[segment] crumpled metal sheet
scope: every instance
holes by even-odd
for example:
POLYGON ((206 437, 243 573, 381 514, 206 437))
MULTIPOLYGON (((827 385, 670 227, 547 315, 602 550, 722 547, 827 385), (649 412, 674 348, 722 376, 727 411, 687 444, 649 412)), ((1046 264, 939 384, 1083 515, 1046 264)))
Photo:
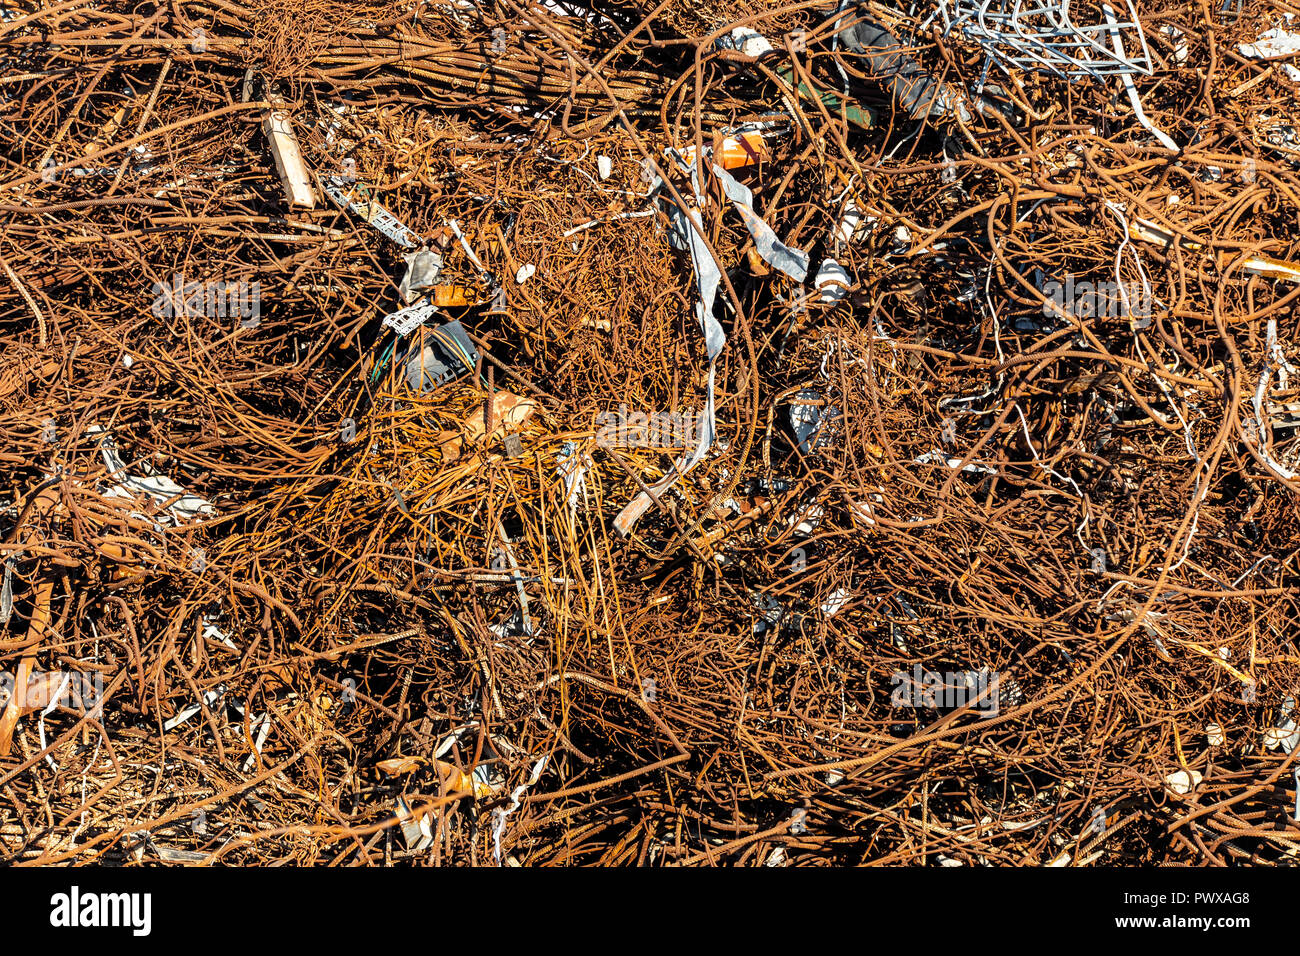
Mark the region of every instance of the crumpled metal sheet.
POLYGON ((412 253, 402 254, 407 264, 407 270, 399 286, 399 291, 403 302, 409 305, 419 298, 422 290, 430 288, 436 283, 443 264, 443 257, 432 250, 425 248, 412 253))
POLYGON ((217 514, 217 510, 211 503, 199 496, 193 494, 164 475, 137 477, 129 474, 112 436, 103 429, 93 427, 89 433, 101 435, 99 446, 106 467, 117 484, 109 488, 105 494, 109 497, 136 499, 140 494, 144 494, 160 505, 169 501, 165 513, 178 524, 217 514))
MULTIPOLYGON (((721 278, 721 274, 703 238, 703 225, 697 208, 687 212, 675 207, 670 214, 670 229, 689 251, 697 286, 698 298, 694 306, 697 320, 705 337, 706 351, 709 360, 706 403, 699 430, 700 440, 691 455, 676 460, 668 474, 650 489, 655 496, 667 491, 679 478, 698 464, 712 445, 716 437, 715 414, 716 359, 726 344, 725 332, 713 313, 721 278)), ((614 525, 619 534, 628 535, 654 499, 643 490, 616 515, 614 525)), ((704 204, 695 167, 691 167, 691 185, 696 205, 704 204)))
POLYGON ((777 236, 774 231, 753 209, 753 193, 748 187, 740 183, 720 166, 713 163, 712 170, 722 185, 726 195, 741 216, 754 241, 756 250, 765 262, 801 283, 806 280, 809 264, 809 254, 784 244, 777 236))

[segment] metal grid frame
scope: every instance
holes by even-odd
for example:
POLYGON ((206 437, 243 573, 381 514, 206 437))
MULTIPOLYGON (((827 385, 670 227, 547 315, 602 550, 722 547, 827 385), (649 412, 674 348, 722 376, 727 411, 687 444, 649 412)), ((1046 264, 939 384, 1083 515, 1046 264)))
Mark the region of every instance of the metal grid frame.
POLYGON ((1108 4, 1101 5, 1106 19, 1083 26, 1072 19, 1070 0, 939 0, 938 12, 943 19, 945 36, 954 30, 980 44, 999 67, 1051 73, 1065 77, 1131 75, 1152 75, 1152 61, 1145 37, 1131 0, 1124 0, 1128 19, 1120 21, 1108 4), (1126 33, 1134 42, 1121 42, 1126 33))

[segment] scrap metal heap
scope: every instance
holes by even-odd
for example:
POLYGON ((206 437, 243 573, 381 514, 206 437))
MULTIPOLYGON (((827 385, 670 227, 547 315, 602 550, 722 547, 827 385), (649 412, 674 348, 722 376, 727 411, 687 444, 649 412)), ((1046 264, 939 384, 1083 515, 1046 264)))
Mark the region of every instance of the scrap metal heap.
POLYGON ((1300 294, 1300 43, 1286 5, 928 0, 902 10, 869 3, 611 2, 16 2, 0 14, 0 859, 30 863, 689 865, 1296 864, 1300 356, 1294 305, 1300 294))

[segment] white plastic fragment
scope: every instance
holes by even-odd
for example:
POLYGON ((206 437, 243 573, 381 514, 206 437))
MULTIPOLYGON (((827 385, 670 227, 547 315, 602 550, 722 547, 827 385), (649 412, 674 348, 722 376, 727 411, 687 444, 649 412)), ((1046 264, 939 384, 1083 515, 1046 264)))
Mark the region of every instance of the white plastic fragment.
POLYGON ((257 728, 256 735, 254 741, 254 753, 247 758, 243 766, 244 773, 250 771, 254 765, 257 757, 261 755, 264 746, 271 726, 271 717, 269 711, 259 719, 255 719, 249 723, 257 728))
POLYGON ((448 220, 447 224, 465 252, 467 257, 483 277, 491 277, 490 273, 480 260, 470 245, 457 220, 448 220))
POLYGON ((1243 430, 1247 443, 1252 445, 1266 467, 1276 475, 1288 481, 1300 478, 1300 474, 1276 459, 1271 452, 1273 426, 1270 417, 1262 407, 1275 371, 1281 388, 1286 390, 1289 376, 1297 371, 1285 357, 1278 341, 1276 318, 1269 318, 1266 329, 1266 345, 1267 355, 1252 401, 1255 413, 1253 427, 1243 422, 1243 430))
POLYGON ((202 637, 206 640, 214 640, 231 649, 237 651, 238 647, 232 642, 228 634, 216 624, 217 615, 213 614, 203 616, 203 626, 202 637))
POLYGON ((725 48, 734 49, 746 56, 759 57, 773 50, 772 44, 763 36, 750 27, 735 27, 727 36, 719 40, 719 45, 725 48))
MULTIPOLYGON (((713 313, 722 276, 703 237, 705 231, 698 208, 705 204, 698 179, 698 168, 693 165, 688 168, 695 207, 686 212, 675 206, 670 211, 670 233, 674 238, 674 246, 689 250, 698 296, 693 308, 704 337, 708 366, 706 403, 703 415, 698 427, 699 443, 689 456, 678 458, 665 476, 650 489, 654 495, 660 495, 674 485, 681 476, 695 467, 713 445, 716 435, 715 412, 716 360, 727 341, 725 331, 713 313)), ((625 506, 614 519, 614 527, 621 536, 629 535, 637 522, 654 501, 652 495, 642 491, 625 506)), ((714 169, 724 180, 731 178, 714 165, 714 169)))
MULTIPOLYGON (((874 527, 876 523, 873 510, 869 502, 853 500, 848 511, 853 522, 869 527, 874 527)), ((871 496, 876 503, 883 503, 883 496, 876 494, 871 496)))
POLYGON ((1175 47, 1173 58, 1176 63, 1185 63, 1188 57, 1188 43, 1184 33, 1176 27, 1170 24, 1160 26, 1160 32, 1174 42, 1175 47))
POLYGON ((557 454, 557 463, 556 472, 564 481, 566 492, 566 500, 571 516, 575 514, 578 498, 584 493, 586 473, 595 463, 586 452, 579 453, 573 443, 566 443, 557 454))
POLYGON ((997 474, 996 469, 969 461, 963 467, 961 458, 948 456, 936 448, 914 459, 915 463, 922 464, 943 464, 950 468, 957 469, 960 465, 962 472, 974 473, 997 474))
POLYGON ((613 164, 611 158, 605 155, 598 155, 597 160, 597 168, 599 177, 602 181, 608 179, 612 174, 613 164))
POLYGON ((1190 771, 1182 770, 1170 775, 1166 778, 1166 785, 1171 792, 1177 795, 1185 795, 1201 783, 1203 777, 1199 772, 1194 770, 1190 771))
POLYGON ((819 300, 824 303, 831 303, 836 302, 843 298, 852 286, 852 281, 847 270, 833 259, 827 259, 822 264, 815 278, 814 283, 819 292, 819 300))
POLYGON ((531 263, 527 263, 519 268, 515 276, 516 283, 521 285, 534 275, 536 271, 535 265, 531 263))
POLYGON ((1220 725, 1213 723, 1209 723, 1205 728, 1207 744, 1212 747, 1222 746, 1226 742, 1226 737, 1220 725))
MULTIPOLYGON (((61 682, 40 715, 38 723, 38 735, 41 751, 47 750, 47 745, 45 733, 45 717, 54 710, 62 698, 71 676, 70 672, 64 672, 61 682)), ((57 773, 58 766, 47 752, 45 759, 52 770, 57 773)))
POLYGON ((217 687, 204 693, 202 699, 202 705, 196 702, 188 705, 163 725, 163 731, 168 732, 188 720, 201 711, 203 706, 211 708, 224 697, 226 690, 225 685, 218 685, 217 687))
POLYGON ((522 797, 526 791, 538 781, 549 760, 549 755, 543 755, 534 765, 527 783, 518 786, 510 794, 510 806, 506 808, 498 807, 493 810, 493 832, 494 854, 497 865, 502 866, 502 853, 500 841, 504 831, 507 819, 519 806, 522 797))
POLYGON ((829 406, 823 413, 824 397, 819 391, 804 389, 797 393, 789 406, 788 419, 801 453, 808 454, 825 443, 819 434, 822 428, 825 418, 835 418, 839 411, 829 406))
POLYGON ((788 525, 793 526, 795 533, 802 536, 806 536, 812 534, 819 524, 822 517, 825 513, 825 508, 818 504, 812 503, 802 508, 795 514, 786 519, 788 525))
POLYGON ((1265 59, 1290 55, 1300 52, 1300 33, 1290 32, 1279 27, 1264 31, 1254 43, 1242 43, 1238 48, 1241 54, 1253 59, 1265 59))
POLYGON ((765 262, 799 282, 805 281, 809 264, 809 255, 804 251, 788 246, 779 239, 774 231, 753 209, 753 193, 748 187, 740 183, 715 162, 711 168, 722 186, 727 197, 741 216, 754 241, 755 249, 765 262))
POLYGON ((841 610, 848 601, 851 593, 845 588, 841 587, 837 587, 821 602, 821 611, 828 617, 833 617, 841 610))
MULTIPOLYGON (((640 218, 647 218, 655 214, 654 208, 640 211, 617 214, 602 218, 590 220, 579 224, 561 234, 561 238, 567 238, 602 224, 640 218)), ((577 243, 572 243, 575 252, 581 247, 577 243)))
POLYGON ((1288 696, 1283 702, 1276 722, 1274 726, 1265 731, 1263 741, 1264 748, 1271 751, 1281 748, 1285 754, 1290 754, 1300 742, 1300 729, 1295 720, 1294 711, 1296 702, 1294 697, 1288 696))
POLYGON ((0 627, 7 625, 13 610, 13 574, 17 561, 16 554, 10 554, 4 561, 3 579, 0 585, 0 627))
POLYGON ((891 234, 892 240, 886 255, 897 256, 903 256, 912 254, 913 233, 904 225, 896 226, 891 234))
POLYGON ((836 234, 838 241, 842 244, 849 244, 856 235, 863 220, 863 214, 851 201, 846 206, 836 234))

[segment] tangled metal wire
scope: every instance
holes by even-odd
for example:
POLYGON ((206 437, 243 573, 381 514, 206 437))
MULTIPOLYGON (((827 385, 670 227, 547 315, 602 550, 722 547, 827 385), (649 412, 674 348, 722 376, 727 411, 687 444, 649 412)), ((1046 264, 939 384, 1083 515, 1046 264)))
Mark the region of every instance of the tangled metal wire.
MULTIPOLYGON (((1289 57, 1256 46, 1297 10, 1275 0, 1246 12, 1153 0, 1132 7, 1150 74, 1025 69, 993 32, 956 29, 938 5, 571 2, 28 2, 0 14, 0 660, 0 857, 27 865, 123 860, 197 864, 798 865, 1295 864, 1297 843, 1297 559, 1300 140, 1289 57), (424 292, 430 317, 401 334, 390 319, 424 292), (301 155, 310 202, 294 202, 290 150, 301 155), (460 366, 435 383, 429 357, 449 350, 460 366), (415 276, 431 254, 441 272, 423 286, 415 276)), ((1072 3, 1075 23, 1116 22, 1103 3, 1072 3)), ((1089 34, 1127 63, 1118 27, 1089 34)))

